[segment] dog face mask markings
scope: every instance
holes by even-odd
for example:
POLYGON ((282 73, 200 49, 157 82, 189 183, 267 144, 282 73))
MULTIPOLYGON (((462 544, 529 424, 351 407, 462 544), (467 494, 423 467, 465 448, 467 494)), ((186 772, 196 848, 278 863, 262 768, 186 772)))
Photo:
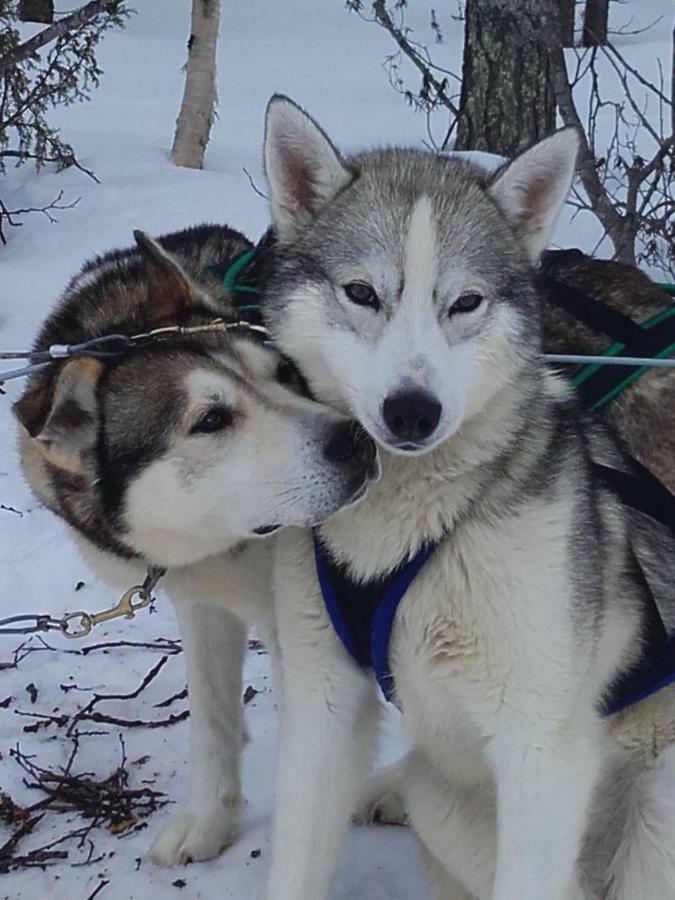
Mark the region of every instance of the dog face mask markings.
POLYGON ((269 108, 265 151, 275 224, 281 236, 280 264, 273 274, 266 309, 273 335, 290 356, 303 361, 313 392, 360 420, 375 440, 396 454, 426 453, 453 435, 467 419, 472 418, 536 352, 536 341, 529 326, 537 303, 527 270, 515 263, 534 259, 548 239, 572 177, 576 147, 574 135, 565 131, 538 145, 502 171, 493 182, 465 163, 406 150, 378 151, 344 162, 317 124, 287 100, 273 100, 269 108), (417 392, 421 406, 412 416, 422 427, 413 426, 415 441, 393 431, 383 412, 401 392, 409 396, 417 392), (321 201, 303 205, 299 216, 290 214, 298 172, 330 172, 321 182, 321 201), (378 303, 355 303, 348 298, 344 285, 368 284, 378 303), (283 246, 302 227, 302 254, 291 261, 283 246), (430 398, 441 407, 434 428, 425 405, 430 398), (489 373, 481 362, 487 357, 495 362, 489 373), (515 335, 518 346, 504 335, 515 335), (276 298, 285 297, 281 309, 276 298))

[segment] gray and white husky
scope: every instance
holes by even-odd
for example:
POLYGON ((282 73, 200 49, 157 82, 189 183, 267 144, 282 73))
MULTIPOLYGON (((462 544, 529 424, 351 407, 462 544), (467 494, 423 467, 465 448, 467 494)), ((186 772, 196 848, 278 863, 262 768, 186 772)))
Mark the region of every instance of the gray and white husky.
MULTIPOLYGON (((433 897, 444 900, 672 900, 675 894, 675 691, 672 686, 609 718, 600 710, 609 689, 640 657, 648 623, 647 593, 654 599, 667 630, 675 628, 675 546, 668 530, 627 507, 595 473, 597 463, 627 472, 632 465, 600 422, 586 419, 566 382, 541 363, 541 313, 532 274, 572 182, 578 146, 574 132, 565 130, 540 143, 489 178, 465 162, 395 148, 343 159, 316 123, 286 98, 276 97, 268 107, 265 160, 278 245, 266 302, 266 317, 278 346, 298 364, 316 396, 359 421, 382 448, 383 475, 359 506, 343 510, 317 530, 322 547, 356 584, 385 578, 430 541, 439 546, 408 588, 394 622, 388 659, 411 750, 400 770, 405 804, 423 848, 433 897)), ((326 896, 342 836, 370 766, 377 716, 375 681, 347 653, 332 628, 320 590, 309 531, 290 528, 278 537, 275 594, 283 689, 279 778, 268 900, 320 900, 326 896)))
POLYGON ((167 568, 162 584, 174 602, 183 641, 189 685, 192 739, 192 788, 188 809, 172 818, 150 853, 155 862, 170 864, 213 857, 237 835, 241 807, 240 758, 244 737, 241 686, 247 627, 254 622, 272 655, 275 645, 271 598, 271 546, 259 537, 283 526, 315 523, 359 496, 376 467, 373 443, 344 417, 298 394, 288 363, 246 329, 209 331, 214 318, 231 314, 231 298, 212 266, 237 258, 252 246, 241 234, 221 226, 201 226, 153 240, 139 232, 136 248, 113 252, 91 262, 73 279, 35 342, 38 351, 55 344, 77 344, 108 334, 132 335, 178 324, 189 333, 106 358, 90 354, 57 363, 35 376, 14 408, 21 425, 21 460, 26 477, 35 494, 68 524, 87 561, 109 580, 126 588, 142 580, 147 565, 167 568))

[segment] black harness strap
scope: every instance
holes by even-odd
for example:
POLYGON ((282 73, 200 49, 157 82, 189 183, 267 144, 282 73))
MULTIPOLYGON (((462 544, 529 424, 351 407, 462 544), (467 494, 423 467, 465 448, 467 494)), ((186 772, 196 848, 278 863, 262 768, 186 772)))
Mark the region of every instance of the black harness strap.
MULTIPOLYGON (((602 714, 611 715, 632 705, 675 681, 675 634, 669 635, 644 572, 635 554, 631 552, 631 575, 642 590, 646 613, 642 636, 643 644, 640 656, 633 668, 620 675, 610 687, 602 703, 602 714)), ((623 504, 653 519, 668 528, 675 538, 675 498, 665 486, 645 467, 636 460, 631 460, 633 472, 626 472, 599 464, 594 464, 595 475, 620 499, 623 504)))
POLYGON ((597 463, 593 464, 595 473, 610 489, 616 493, 624 504, 650 517, 671 530, 675 539, 675 497, 652 472, 636 460, 631 458, 633 472, 626 472, 597 463))
POLYGON ((561 282, 548 275, 542 275, 538 281, 546 291, 547 297, 560 308, 595 331, 602 333, 621 343, 628 345, 640 340, 644 333, 640 326, 629 317, 579 290, 561 282))
MULTIPOLYGON (((592 411, 597 409, 616 395, 627 380, 635 377, 645 367, 635 366, 612 365, 614 366, 600 366, 591 377, 577 385, 585 406, 592 411)), ((626 346, 623 352, 628 356, 647 358, 657 358, 675 350, 675 315, 648 329, 640 329, 640 337, 626 346)))
MULTIPOLYGON (((675 352, 675 306, 656 317, 653 323, 637 324, 631 318, 577 289, 558 280, 549 273, 554 263, 560 262, 572 264, 584 259, 585 255, 578 249, 546 252, 542 259, 542 267, 538 279, 549 300, 575 318, 594 330, 603 333, 622 346, 621 355, 646 358, 659 358, 675 352)), ((644 366, 590 365, 572 379, 587 409, 596 411, 609 402, 633 381, 647 370, 644 366)))

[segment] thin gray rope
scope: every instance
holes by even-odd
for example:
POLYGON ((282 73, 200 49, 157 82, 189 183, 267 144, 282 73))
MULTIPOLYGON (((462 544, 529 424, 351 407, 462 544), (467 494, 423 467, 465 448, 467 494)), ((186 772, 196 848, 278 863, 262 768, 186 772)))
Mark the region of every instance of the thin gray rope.
MULTIPOLYGON (((26 366, 0 373, 0 383, 22 377, 26 377, 45 369, 57 360, 81 355, 110 356, 118 355, 122 351, 121 346, 128 347, 130 343, 129 339, 122 335, 111 335, 76 345, 54 345, 47 350, 36 354, 29 352, 0 352, 0 359, 18 359, 23 358, 44 360, 46 356, 46 361, 36 361, 26 366)), ((660 368, 675 368, 675 359, 662 359, 635 357, 556 354, 543 354, 541 358, 548 363, 564 365, 585 365, 589 364, 660 368)))
POLYGON ((587 364, 616 365, 664 368, 668 368, 675 367, 675 359, 661 359, 634 357, 612 356, 575 355, 557 354, 544 354, 543 358, 546 362, 564 364, 587 364))

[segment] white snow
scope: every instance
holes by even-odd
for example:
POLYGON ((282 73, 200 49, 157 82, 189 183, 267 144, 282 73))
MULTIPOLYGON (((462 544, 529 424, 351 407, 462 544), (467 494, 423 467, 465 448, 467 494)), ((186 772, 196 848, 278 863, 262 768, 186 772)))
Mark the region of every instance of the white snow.
MULTIPOLYGON (((26 348, 67 281, 90 255, 130 243, 133 228, 159 233, 204 221, 226 222, 256 238, 268 222, 265 201, 251 188, 244 167, 263 190, 260 147, 265 104, 273 92, 286 92, 314 114, 340 147, 349 150, 377 144, 420 143, 428 137, 424 117, 411 111, 389 85, 380 64, 392 48, 385 33, 346 11, 341 0, 223 3, 219 59, 219 111, 203 172, 173 168, 166 159, 180 97, 190 0, 136 0, 137 12, 124 31, 108 34, 99 50, 104 77, 91 103, 56 111, 51 117, 74 145, 83 164, 96 170, 99 186, 77 171, 35 173, 28 167, 12 170, 2 180, 2 197, 9 206, 43 205, 63 189, 66 201, 81 198, 76 208, 58 213, 58 225, 35 215, 20 229, 7 229, 9 244, 0 248, 0 348, 26 348)), ((12 872, 0 878, 0 896, 10 900, 86 900, 103 879, 110 882, 96 895, 104 900, 182 895, 176 880, 185 880, 182 897, 251 899, 262 883, 269 858, 269 831, 275 764, 276 716, 266 656, 252 650, 247 661, 246 682, 261 691, 246 708, 251 738, 245 764, 246 826, 240 841, 214 862, 161 871, 142 860, 149 843, 173 808, 168 806, 148 818, 147 828, 116 837, 101 828, 92 830, 93 860, 86 864, 90 845, 64 844, 69 857, 45 869, 12 872)), ((82 643, 49 636, 50 650, 37 648, 12 668, 0 668, 0 786, 18 802, 27 806, 43 798, 22 783, 22 772, 8 753, 17 743, 42 766, 64 765, 72 746, 53 723, 32 734, 22 730, 36 721, 17 712, 71 714, 91 699, 92 693, 132 692, 162 653, 131 647, 82 655, 82 647, 112 640, 149 641, 177 636, 170 604, 159 598, 156 615, 141 613, 135 622, 102 626, 82 643), (39 691, 34 704, 25 687, 32 683, 39 691)), ((22 384, 10 382, 0 407, 0 616, 36 611, 59 615, 68 608, 104 609, 117 597, 91 573, 77 555, 62 524, 33 499, 21 477, 15 453, 15 426, 9 409, 22 384)), ((353 828, 332 891, 332 900, 401 900, 426 896, 414 838, 406 829, 353 828)), ((166 728, 123 728, 132 787, 151 785, 176 801, 187 795, 189 727, 183 722, 166 728)), ((634 27, 664 17, 650 32, 621 39, 633 62, 655 67, 658 57, 668 66, 669 0, 631 0, 613 13, 634 27)), ((171 655, 157 679, 134 701, 103 703, 106 712, 123 717, 154 719, 185 709, 185 700, 157 710, 153 705, 180 691, 184 684, 182 655, 171 655)), ((93 723, 89 728, 108 732, 83 738, 75 769, 106 777, 120 762, 117 728, 93 723)), ((87 823, 77 817, 50 812, 19 848, 25 853, 87 823)), ((592 249, 599 232, 593 222, 561 223, 559 244, 592 249)), ((443 56, 455 72, 461 69, 462 23, 445 21, 443 56)), ((0 636, 0 662, 10 662, 21 639, 0 636)), ((382 756, 397 753, 396 722, 390 721, 382 756)), ((0 846, 11 832, 0 823, 0 846)), ((424 27, 428 19, 416 7, 415 18, 424 27)))

